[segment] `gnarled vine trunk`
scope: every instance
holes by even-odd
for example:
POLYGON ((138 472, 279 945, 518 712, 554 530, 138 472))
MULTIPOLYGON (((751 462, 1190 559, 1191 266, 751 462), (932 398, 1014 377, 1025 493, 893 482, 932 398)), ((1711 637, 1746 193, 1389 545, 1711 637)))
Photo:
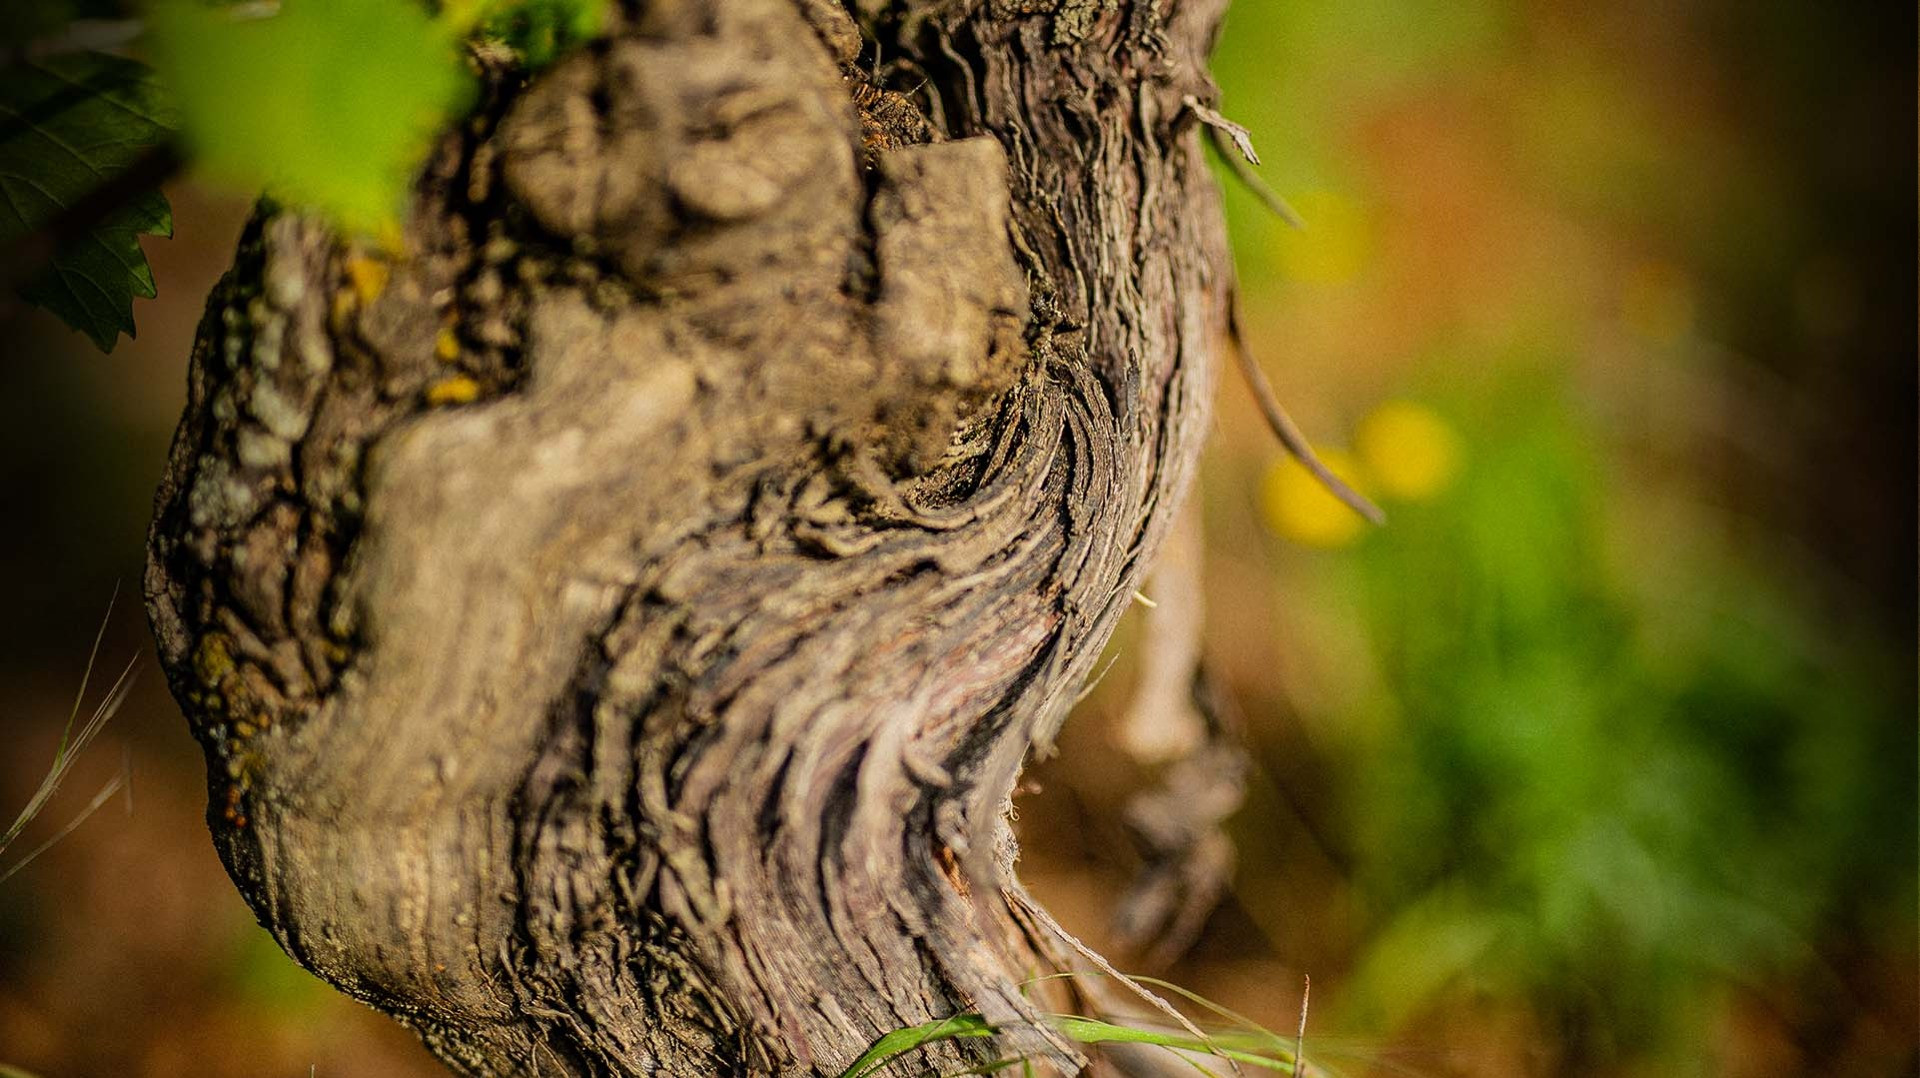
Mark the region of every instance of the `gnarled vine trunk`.
POLYGON ((302 965, 413 1027, 453 1069, 469 1075, 835 1075, 884 1031, 971 1009, 1007 1029, 994 1051, 1078 1062, 1032 1020, 1072 987, 1027 981, 1083 962, 1018 890, 1006 813, 1023 759, 1052 738, 1157 548, 1194 471, 1230 281, 1219 211, 1194 132, 1220 0, 797 0, 631 0, 603 39, 531 77, 495 64, 479 111, 443 140, 417 186, 399 254, 356 248, 305 217, 263 208, 208 307, 152 535, 147 595, 166 670, 210 761, 210 824, 229 871, 262 920, 302 965))

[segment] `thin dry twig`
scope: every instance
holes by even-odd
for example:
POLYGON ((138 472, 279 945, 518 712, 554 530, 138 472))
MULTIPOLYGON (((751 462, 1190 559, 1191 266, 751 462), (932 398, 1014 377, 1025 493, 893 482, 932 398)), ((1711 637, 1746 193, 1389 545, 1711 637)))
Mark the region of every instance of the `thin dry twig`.
POLYGON ((81 751, 92 741, 125 700, 137 660, 130 661, 104 699, 77 732, 73 728, 78 716, 92 668, 97 658, 99 643, 98 637, 84 676, 80 692, 70 713, 52 764, 27 804, 0 837, 0 852, 11 845, 30 822, 40 813, 67 775, 81 751))
MULTIPOLYGON (((1211 1044, 1211 1039, 1184 1014, 1161 997, 1115 967, 1106 959, 1069 932, 1045 910, 1016 889, 1007 896, 1020 904, 1026 914, 1095 967, 1101 973, 1115 980, 1154 1009, 1172 1020, 1184 1031, 1202 1043, 1211 1044)), ((1236 1074, 1243 1073, 1237 1062, 1229 1058, 1224 1058, 1230 1069, 1236 1074)))
POLYGON ((28 852, 12 865, 0 873, 0 884, 4 884, 11 877, 24 869, 40 855, 72 833, 105 804, 121 789, 125 779, 125 775, 117 776, 102 787, 82 811, 57 832, 28 852))
POLYGON ((1316 455, 1305 437, 1279 402, 1270 383, 1248 347, 1241 327, 1237 294, 1229 303, 1228 322, 1229 333, 1238 364, 1269 427, 1285 449, 1336 497, 1374 525, 1384 524, 1386 517, 1381 509, 1334 474, 1316 455))
POLYGON ((1287 224, 1298 230, 1304 230, 1305 222, 1293 207, 1252 169, 1262 163, 1252 144, 1250 132, 1246 128, 1203 104, 1190 94, 1184 101, 1185 106, 1203 123, 1210 143, 1236 179, 1246 186, 1253 195, 1287 224))
POLYGON ((1308 1016, 1310 999, 1311 979, 1309 974, 1303 973, 1303 993, 1294 1052, 1294 1070, 1295 1078, 1304 1078, 1307 1072, 1307 1066, 1304 1055, 1304 1040, 1308 1016))

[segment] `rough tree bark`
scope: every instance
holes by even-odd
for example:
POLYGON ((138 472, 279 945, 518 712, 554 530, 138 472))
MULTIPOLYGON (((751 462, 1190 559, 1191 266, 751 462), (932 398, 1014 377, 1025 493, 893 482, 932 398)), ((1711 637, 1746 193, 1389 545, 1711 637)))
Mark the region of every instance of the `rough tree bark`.
POLYGON ((470 1075, 834 1075, 884 1031, 972 1009, 1008 1028, 995 1052, 1033 1052, 1070 1071, 1080 1058, 1031 1022, 1085 987, 1030 979, 1087 964, 1018 889, 1007 812, 1022 761, 1049 743, 1150 561, 1190 480, 1203 435, 1230 279, 1219 210, 1195 132, 1214 91, 1204 66, 1223 1, 1217 0, 760 0, 628 0, 604 39, 531 78, 485 61, 490 91, 474 117, 446 135, 415 190, 400 255, 354 247, 303 216, 262 208, 207 309, 151 538, 147 597, 165 668, 210 761, 210 827, 235 883, 290 954, 340 989, 408 1023, 453 1070, 470 1075))

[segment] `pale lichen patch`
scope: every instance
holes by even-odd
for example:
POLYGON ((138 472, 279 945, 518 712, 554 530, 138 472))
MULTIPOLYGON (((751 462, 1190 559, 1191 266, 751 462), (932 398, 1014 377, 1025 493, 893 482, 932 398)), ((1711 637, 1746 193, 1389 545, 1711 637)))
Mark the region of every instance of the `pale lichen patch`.
POLYGON ((288 441, 261 429, 246 427, 236 435, 236 455, 241 464, 248 468, 262 471, 287 466, 291 459, 291 446, 288 441))

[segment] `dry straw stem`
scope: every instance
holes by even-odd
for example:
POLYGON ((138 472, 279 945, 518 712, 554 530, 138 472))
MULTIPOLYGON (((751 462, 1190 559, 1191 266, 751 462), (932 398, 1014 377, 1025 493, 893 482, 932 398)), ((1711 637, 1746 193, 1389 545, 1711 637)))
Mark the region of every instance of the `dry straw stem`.
MULTIPOLYGON (((132 683, 137 660, 130 660, 102 700, 79 727, 75 729, 112 609, 112 600, 96 636, 81 683, 65 725, 51 766, 27 803, 0 839, 0 853, 10 848, 28 826, 44 810, 79 757, 123 704, 132 683)), ((126 781, 124 765, 122 774, 109 781, 79 814, 61 829, 0 873, 0 884, 5 882, 78 827, 113 796, 126 781)))

